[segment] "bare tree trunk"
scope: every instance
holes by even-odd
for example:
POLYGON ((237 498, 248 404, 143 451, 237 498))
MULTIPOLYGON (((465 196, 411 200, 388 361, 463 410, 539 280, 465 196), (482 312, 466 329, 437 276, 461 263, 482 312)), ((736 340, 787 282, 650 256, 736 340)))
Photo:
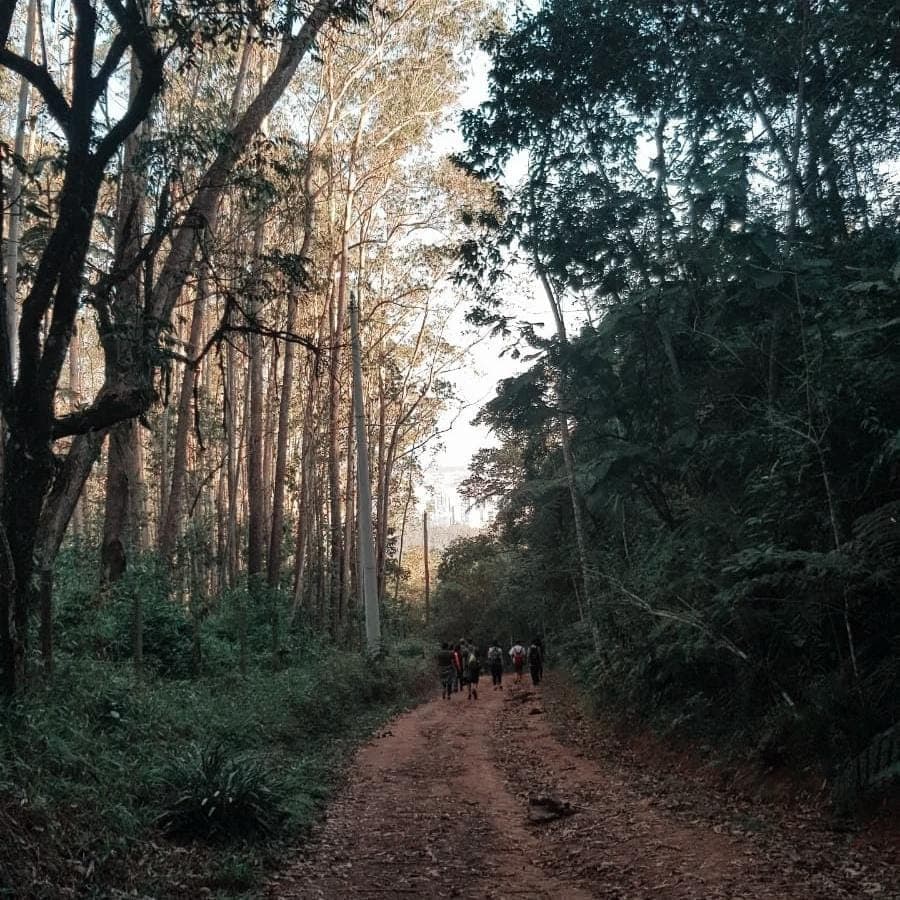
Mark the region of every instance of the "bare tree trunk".
POLYGON ((158 429, 159 477, 157 500, 159 515, 157 519, 157 529, 156 540, 158 544, 160 534, 162 513, 168 507, 169 469, 169 432, 170 406, 166 402, 160 413, 158 429))
POLYGON ((228 584, 228 568, 227 564, 228 542, 227 535, 228 521, 227 486, 228 482, 227 473, 227 447, 224 447, 221 467, 217 481, 216 498, 215 502, 217 534, 216 547, 216 574, 211 596, 218 597, 228 584))
POLYGON ((338 281, 332 293, 332 311, 330 318, 332 323, 329 372, 328 466, 330 506, 331 566, 330 592, 332 612, 339 606, 341 594, 341 568, 343 556, 342 540, 343 534, 341 511, 341 490, 339 464, 340 403, 341 397, 340 380, 341 344, 343 337, 343 319, 340 286, 338 281))
MULTIPOLYGON (((248 573, 251 589, 264 573, 267 517, 267 489, 269 485, 267 474, 266 434, 267 410, 264 368, 264 346, 262 338, 256 327, 262 306, 260 290, 260 278, 251 294, 250 315, 253 328, 248 337, 249 361, 249 386, 248 477, 248 573)), ((265 245, 266 230, 265 209, 259 207, 253 243, 251 266, 259 266, 265 245)), ((264 88, 266 61, 264 54, 260 60, 260 94, 264 88)), ((258 125, 263 136, 267 134, 267 114, 258 125)), ((276 363, 273 349, 272 370, 276 363)))
POLYGON ((240 468, 238 460, 237 417, 236 351, 229 341, 226 351, 225 380, 225 425, 227 449, 227 503, 228 507, 227 528, 227 567, 228 583, 233 588, 237 582, 238 562, 238 534, 237 517, 240 468))
MULTIPOLYGON (((174 566, 174 553, 182 527, 182 510, 187 477, 188 442, 193 420, 193 402, 197 373, 196 366, 189 362, 185 364, 179 394, 170 487, 167 493, 167 504, 160 517, 158 544, 161 557, 170 567, 174 566)), ((208 288, 205 269, 200 278, 196 296, 193 306, 189 337, 186 349, 188 359, 193 360, 202 344, 203 329, 208 288)))
POLYGON ((341 569, 341 602, 335 617, 335 633, 343 640, 345 636, 350 604, 352 573, 353 569, 352 556, 354 545, 354 515, 355 501, 353 484, 354 470, 353 445, 354 428, 347 428, 347 435, 345 470, 345 485, 343 554, 341 569))
MULTIPOLYGON (((262 354, 262 337, 257 333, 252 331, 248 337, 249 355, 249 384, 248 467, 248 575, 251 579, 263 572, 265 533, 263 494, 263 428, 264 396, 262 354)), ((258 227, 254 257, 258 259, 262 249, 262 223, 258 227)))
POLYGON ((144 438, 140 421, 135 421, 134 438, 134 488, 132 496, 132 505, 131 520, 134 526, 133 543, 135 549, 142 554, 150 549, 149 512, 147 501, 147 489, 144 438))
POLYGON ((304 414, 301 453, 301 477, 294 568, 294 597, 289 621, 293 622, 303 598, 304 583, 308 556, 312 549, 309 532, 313 524, 314 506, 312 495, 315 476, 315 435, 314 414, 318 390, 317 361, 311 361, 312 369, 308 386, 304 414))
MULTIPOLYGON (((270 546, 268 564, 268 582, 274 588, 279 582, 284 538, 284 505, 288 439, 290 428, 290 412, 293 393, 294 367, 296 348, 294 342, 289 340, 285 349, 285 354, 279 415, 270 546)), ((308 161, 304 178, 304 190, 306 206, 303 239, 299 253, 301 259, 307 259, 312 243, 316 200, 313 190, 314 167, 312 161, 308 161)), ((296 327, 298 304, 298 290, 292 290, 288 305, 286 329, 290 335, 296 327)), ((306 499, 303 492, 306 473, 302 457, 301 459, 301 518, 306 499)), ((291 622, 295 614, 298 589, 295 581, 295 596, 289 620, 291 622)), ((303 454, 305 450, 308 433, 304 417, 303 454)), ((298 538, 297 554, 303 558, 305 565, 305 548, 302 552, 298 538)), ((304 527, 301 521, 297 527, 304 527)), ((310 385, 315 380, 311 376, 310 385)))
MULTIPOLYGON (((285 487, 287 475, 288 441, 290 429, 290 417, 294 376, 294 362, 296 347, 293 341, 288 341, 285 349, 285 353, 278 421, 277 442, 274 477, 272 515, 268 561, 268 584, 273 588, 278 586, 280 579, 282 555, 284 539, 285 487)), ((293 292, 289 300, 286 331, 292 332, 296 326, 297 296, 293 292)))
POLYGON ((423 514, 423 548, 424 570, 425 589, 424 598, 424 617, 426 625, 430 622, 430 570, 429 549, 428 526, 428 515, 426 510, 423 514))
POLYGON ((394 585, 394 600, 397 601, 399 594, 399 587, 402 569, 402 560, 404 548, 405 536, 405 532, 408 519, 408 513, 413 491, 412 486, 412 467, 409 468, 407 493, 403 511, 398 545, 397 562, 394 585))
POLYGON ((314 495, 316 514, 316 523, 314 532, 316 540, 317 575, 315 597, 316 621, 323 630, 326 626, 326 609, 328 604, 330 584, 325 543, 326 528, 325 528, 327 516, 323 498, 320 492, 320 485, 324 484, 324 478, 317 478, 314 482, 314 495))
POLYGON ((265 396, 263 420, 263 465, 262 470, 263 492, 264 554, 272 543, 271 526, 274 496, 274 467, 276 452, 277 430, 280 406, 278 384, 278 366, 280 353, 279 342, 272 340, 270 346, 268 366, 264 366, 264 392, 265 396))
POLYGON ((389 476, 387 470, 387 430, 386 415, 387 399, 385 393, 383 364, 379 360, 378 371, 378 415, 376 464, 377 478, 376 552, 376 564, 378 591, 379 599, 384 597, 387 534, 388 530, 389 486, 389 476))
MULTIPOLYGON (((81 344, 77 337, 77 332, 73 332, 72 342, 69 349, 69 387, 71 407, 75 408, 81 403, 82 397, 81 368, 81 344)), ((73 510, 71 524, 73 537, 77 540, 84 537, 85 522, 83 502, 80 497, 73 510)))
POLYGON ((359 555, 359 578, 365 617, 367 653, 372 656, 378 656, 381 648, 381 630, 372 517, 371 481, 368 452, 368 438, 365 419, 360 341, 357 305, 351 301, 350 312, 352 337, 353 371, 353 396, 354 416, 357 445, 357 479, 358 497, 357 528, 359 555))
MULTIPOLYGON (((117 381, 133 361, 132 348, 140 345, 141 286, 140 269, 136 261, 141 249, 145 209, 146 179, 135 160, 148 126, 146 122, 126 139, 123 150, 123 163, 116 214, 116 260, 121 267, 135 269, 120 285, 112 309, 112 333, 107 336, 108 345, 116 349, 106 359, 106 381, 117 381)), ((133 517, 140 487, 137 443, 139 439, 138 427, 135 419, 127 419, 112 426, 107 447, 107 484, 104 528, 101 549, 101 582, 105 584, 117 581, 125 573, 129 554, 135 541, 136 524, 133 517)), ((130 103, 140 88, 141 67, 137 58, 132 56, 130 71, 130 103)))
POLYGON ((101 579, 104 584, 114 583, 122 577, 127 567, 128 551, 132 545, 133 527, 131 516, 133 509, 132 499, 136 488, 136 469, 135 448, 137 423, 133 419, 119 423, 110 430, 107 451, 107 473, 104 527, 101 551, 101 579))
MULTIPOLYGON (((8 339, 10 367, 14 376, 16 368, 17 350, 16 338, 17 330, 17 283, 19 252, 24 205, 22 196, 23 186, 22 173, 17 165, 13 165, 10 179, 9 194, 10 200, 5 258, 6 266, 6 334, 8 339)), ((19 160, 25 157, 26 128, 34 129, 34 125, 26 126, 29 115, 29 104, 32 88, 30 83, 24 77, 20 79, 14 145, 14 153, 19 160)), ((38 0, 28 0, 26 27, 22 57, 27 60, 31 60, 35 38, 38 0)))

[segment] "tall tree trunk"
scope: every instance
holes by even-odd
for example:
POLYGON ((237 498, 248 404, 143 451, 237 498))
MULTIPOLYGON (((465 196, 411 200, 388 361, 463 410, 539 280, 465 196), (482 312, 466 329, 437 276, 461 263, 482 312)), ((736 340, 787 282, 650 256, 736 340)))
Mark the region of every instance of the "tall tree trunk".
POLYGON ((428 514, 426 510, 423 514, 423 550, 424 572, 424 617, 426 626, 430 620, 430 569, 429 546, 428 523, 428 514))
POLYGON ((228 515, 227 520, 227 572, 229 586, 233 587, 237 584, 238 562, 238 521, 240 468, 238 456, 238 427, 237 402, 238 392, 236 351, 230 341, 226 350, 225 379, 225 423, 227 460, 226 464, 228 489, 227 494, 228 515))
MULTIPOLYGON (((301 477, 294 568, 294 593, 289 622, 293 622, 303 600, 307 561, 315 548, 311 538, 311 531, 317 527, 315 521, 318 500, 314 498, 315 483, 315 454, 317 443, 317 433, 314 415, 319 392, 318 359, 311 359, 304 413, 301 452, 301 477)), ((322 309, 327 310, 327 304, 322 309)))
MULTIPOLYGON (((73 409, 78 407, 82 400, 81 361, 81 343, 77 332, 73 332, 73 336, 69 352, 69 382, 70 404, 73 409)), ((84 505, 80 497, 74 507, 71 524, 73 537, 78 540, 84 537, 85 527, 84 505)))
MULTIPOLYGON (((288 339, 285 355, 279 413, 270 544, 268 564, 268 582, 274 588, 279 582, 283 547, 285 482, 287 473, 287 457, 291 404, 293 395, 294 369, 296 344, 288 339)), ((307 259, 312 245, 315 216, 315 198, 313 188, 314 165, 311 159, 307 162, 304 178, 305 212, 304 233, 299 255, 300 259, 307 259)), ((299 289, 292 289, 288 305, 286 330, 291 335, 296 327, 299 295, 299 289)), ((304 431, 302 447, 306 446, 307 431, 304 431)), ((301 510, 305 502, 301 485, 301 510)), ((301 471, 301 483, 305 477, 305 471, 301 471)), ((295 613, 292 607, 291 620, 295 613)))
MULTIPOLYGON (((22 171, 14 164, 10 177, 9 194, 10 199, 7 236, 5 252, 6 276, 5 286, 6 290, 6 333, 9 344, 9 357, 12 374, 16 371, 17 348, 16 344, 17 324, 17 288, 19 255, 24 205, 22 196, 23 186, 22 171)), ((29 105, 32 89, 31 84, 24 77, 20 79, 14 145, 14 152, 19 161, 25 158, 26 129, 34 130, 34 125, 28 126, 29 105)), ((22 57, 27 60, 31 60, 35 40, 38 0, 28 0, 25 36, 22 57)))
POLYGON ((187 485, 188 443, 194 419, 193 412, 194 395, 197 376, 197 367, 193 362, 202 344, 203 330, 208 290, 207 272, 204 268, 198 283, 196 297, 193 305, 189 336, 185 352, 190 362, 185 364, 179 392, 170 485, 167 495, 167 503, 160 517, 158 544, 160 555, 169 567, 174 567, 174 557, 182 525, 184 496, 187 485))
MULTIPOLYGON (((264 563, 265 529, 263 462, 263 420, 264 416, 263 351, 261 335, 253 329, 248 337, 249 359, 248 363, 249 399, 248 452, 247 460, 248 472, 248 576, 252 579, 263 573, 264 563)), ((252 258, 257 261, 261 256, 264 240, 264 226, 261 219, 257 225, 252 258)), ((254 301, 253 313, 258 312, 258 303, 254 301)))
POLYGON ((337 281, 331 295, 332 311, 330 315, 331 325, 328 407, 328 474, 330 517, 330 555, 331 563, 329 589, 332 611, 339 607, 341 592, 341 566, 343 557, 342 546, 343 531, 341 511, 341 485, 339 464, 340 402, 341 398, 340 365, 343 319, 340 308, 337 281))
POLYGON ((395 575, 393 596, 396 603, 399 597, 399 587, 402 570, 402 562, 405 540, 405 534, 408 518, 409 507, 413 493, 412 480, 412 467, 409 467, 407 492, 401 521, 397 555, 397 563, 395 575))
POLYGON ((352 573, 353 572, 352 555, 354 547, 354 524, 355 494, 353 485, 354 471, 353 446, 354 428, 347 428, 347 435, 345 469, 343 557, 341 567, 341 601, 335 615, 335 632, 342 642, 346 636, 346 626, 349 620, 352 573))
MULTIPOLYGON (((293 394, 295 343, 289 340, 285 348, 279 408, 274 475, 272 513, 267 573, 269 586, 275 588, 280 582, 282 555, 284 540, 285 484, 287 476, 288 446, 291 405, 293 394)), ((297 296, 292 292, 289 302, 286 328, 290 334, 296 326, 297 296)))
POLYGON ((366 643, 367 651, 370 656, 378 656, 381 648, 381 632, 379 599, 377 591, 377 581, 372 514, 371 481, 368 451, 368 439, 365 418, 360 340, 357 304, 351 303, 350 311, 351 325, 351 341, 353 360, 353 400, 357 450, 357 487, 358 491, 357 516, 357 528, 359 559, 359 580, 365 617, 366 643))
POLYGON ((139 426, 135 420, 127 420, 119 423, 110 430, 107 448, 107 472, 104 526, 101 550, 101 579, 104 584, 114 583, 122 577, 127 567, 128 552, 133 542, 134 525, 132 518, 134 493, 137 489, 136 432, 139 426))
POLYGON ((387 429, 386 414, 387 400, 384 381, 384 367, 379 359, 378 370, 378 415, 376 469, 377 476, 376 531, 376 563, 378 594, 379 598, 384 598, 385 563, 388 525, 387 519, 389 483, 386 464, 387 446, 387 429))
MULTIPOLYGON (((142 245, 142 234, 145 215, 146 177, 135 160, 148 126, 146 122, 124 142, 122 169, 116 215, 116 261, 123 270, 132 270, 119 286, 111 308, 113 323, 106 340, 116 349, 106 359, 106 381, 119 381, 134 361, 133 348, 140 346, 141 286, 138 258, 142 245)), ((108 584, 119 580, 125 572, 129 554, 135 541, 136 524, 133 517, 138 498, 139 482, 138 448, 139 434, 135 420, 129 419, 112 426, 107 447, 107 482, 104 527, 101 549, 101 583, 108 584)), ((140 88, 141 67, 137 57, 131 56, 129 100, 133 102, 140 88)))
POLYGON ((274 468, 277 439, 277 427, 280 407, 278 378, 280 350, 279 341, 273 340, 269 342, 268 365, 264 365, 263 374, 264 393, 262 474, 263 492, 263 535, 265 556, 271 543, 271 525, 274 495, 274 468))

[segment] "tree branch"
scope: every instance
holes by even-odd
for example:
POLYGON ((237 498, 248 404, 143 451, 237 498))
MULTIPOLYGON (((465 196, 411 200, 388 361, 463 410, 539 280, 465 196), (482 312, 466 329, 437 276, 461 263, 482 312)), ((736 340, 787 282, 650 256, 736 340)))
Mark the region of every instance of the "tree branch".
POLYGON ((22 57, 4 48, 0 52, 0 66, 4 66, 27 80, 41 95, 51 115, 63 130, 64 134, 68 137, 71 124, 71 110, 62 92, 53 80, 47 68, 22 57))
POLYGON ((121 421, 134 418, 145 411, 149 405, 147 390, 143 387, 120 389, 103 387, 89 407, 53 420, 51 432, 53 439, 104 430, 121 421))
POLYGON ((111 77, 119 65, 126 50, 129 46, 129 41, 124 30, 116 34, 106 57, 93 78, 94 94, 95 101, 103 93, 111 77))

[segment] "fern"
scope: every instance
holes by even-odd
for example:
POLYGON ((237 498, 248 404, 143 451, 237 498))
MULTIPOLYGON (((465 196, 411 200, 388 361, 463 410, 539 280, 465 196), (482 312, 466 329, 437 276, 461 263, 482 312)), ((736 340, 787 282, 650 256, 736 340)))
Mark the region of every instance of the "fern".
POLYGON ((867 746, 864 751, 854 758, 843 770, 835 781, 833 796, 836 805, 841 808, 848 808, 867 791, 885 785, 894 780, 900 778, 900 721, 890 728, 876 736, 867 746))
POLYGON ((854 543, 858 553, 863 558, 877 565, 890 567, 896 574, 898 560, 900 560, 900 501, 894 501, 883 505, 874 511, 857 519, 853 524, 854 543))

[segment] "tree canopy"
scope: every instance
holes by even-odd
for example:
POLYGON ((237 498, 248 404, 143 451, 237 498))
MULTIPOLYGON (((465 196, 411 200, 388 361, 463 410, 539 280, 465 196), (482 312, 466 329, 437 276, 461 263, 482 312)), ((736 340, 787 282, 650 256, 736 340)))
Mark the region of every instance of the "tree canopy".
POLYGON ((833 762, 847 759, 896 721, 897 611, 896 513, 900 507, 900 356, 900 244, 897 233, 898 70, 895 4, 824 2, 548 2, 488 39, 492 65, 488 101, 462 119, 467 145, 459 164, 495 185, 496 206, 468 214, 470 234, 462 246, 459 281, 472 292, 471 321, 510 332, 517 324, 503 305, 512 272, 523 265, 542 283, 559 321, 555 339, 540 338, 527 324, 519 329, 537 358, 525 373, 504 382, 479 416, 500 438, 500 447, 481 451, 467 484, 470 497, 499 503, 496 542, 529 561, 545 617, 565 654, 584 662, 592 690, 663 720, 751 735, 783 754, 801 747, 833 762), (577 507, 590 534, 584 572, 574 552, 577 507), (504 176, 521 162, 526 175, 516 184, 504 176))

